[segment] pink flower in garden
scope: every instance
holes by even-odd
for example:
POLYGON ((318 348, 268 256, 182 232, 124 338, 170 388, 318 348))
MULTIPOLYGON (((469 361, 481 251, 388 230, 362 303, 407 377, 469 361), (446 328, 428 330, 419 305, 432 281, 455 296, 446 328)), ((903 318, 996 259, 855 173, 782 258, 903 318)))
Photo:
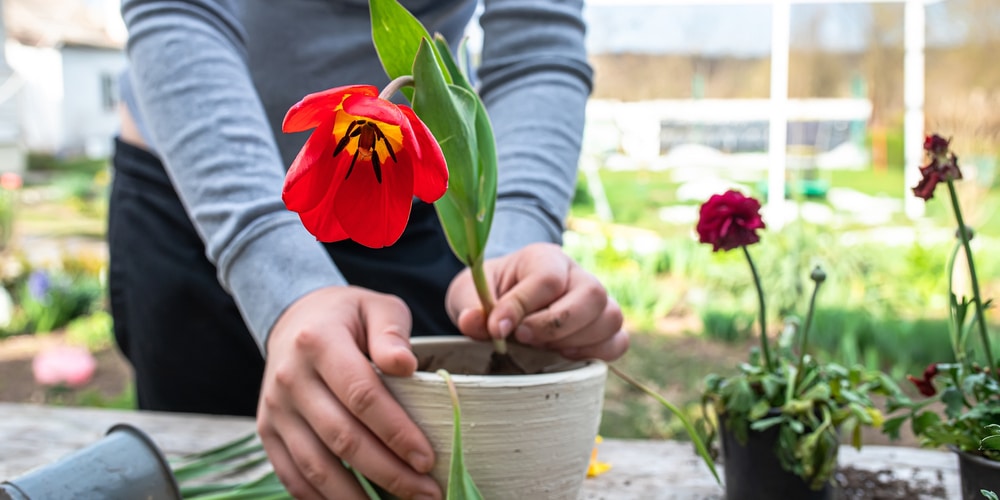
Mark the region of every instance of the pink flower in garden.
POLYGON ((736 190, 730 190, 722 194, 713 195, 700 207, 700 217, 696 228, 699 235, 699 242, 712 244, 713 251, 728 250, 758 242, 759 237, 756 231, 765 227, 759 212, 761 205, 758 200, 746 196, 736 190))
POLYGON ((23 183, 21 176, 12 172, 6 172, 0 175, 0 188, 11 191, 16 190, 21 188, 23 183))
POLYGON ((96 369, 96 360, 86 348, 70 346, 57 346, 42 351, 33 359, 32 368, 34 379, 39 385, 48 386, 63 385, 74 388, 82 386, 91 380, 96 369))

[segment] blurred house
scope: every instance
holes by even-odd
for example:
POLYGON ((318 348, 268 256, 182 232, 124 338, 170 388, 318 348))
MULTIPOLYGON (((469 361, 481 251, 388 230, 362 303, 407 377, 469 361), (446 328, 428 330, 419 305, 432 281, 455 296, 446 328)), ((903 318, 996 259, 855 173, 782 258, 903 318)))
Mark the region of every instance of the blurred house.
MULTIPOLYGON (((0 51, 0 171, 10 171, 19 172, 24 169, 24 157, 22 145, 20 139, 20 131, 16 96, 19 84, 6 60, 2 51, 0 51)), ((6 32, 4 28, 2 10, 0 10, 0 39, 6 39, 6 32)))
MULTIPOLYGON (((123 48, 126 35, 119 13, 119 0, 2 0, 5 32, 5 60, 14 74, 7 81, 17 95, 0 103, 0 142, 8 126, 10 114, 16 115, 20 144, 29 151, 64 156, 104 157, 110 154, 111 139, 117 130, 118 78, 125 65, 123 48), (16 112, 7 110, 15 104, 16 112)), ((0 100, 4 97, 4 84, 0 84, 0 100)))

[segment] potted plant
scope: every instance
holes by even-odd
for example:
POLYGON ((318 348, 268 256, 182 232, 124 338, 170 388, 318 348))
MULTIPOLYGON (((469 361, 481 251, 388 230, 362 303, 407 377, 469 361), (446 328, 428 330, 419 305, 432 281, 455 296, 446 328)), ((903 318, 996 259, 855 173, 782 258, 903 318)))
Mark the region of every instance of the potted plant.
MULTIPOLYGON (((348 86, 311 94, 290 109, 282 126, 285 133, 315 129, 286 175, 283 197, 289 209, 299 212, 304 225, 322 241, 350 238, 366 246, 379 247, 393 244, 405 228, 412 196, 434 203, 447 240, 456 257, 469 268, 486 318, 495 304, 484 270, 485 247, 493 216, 497 182, 495 141, 483 103, 459 67, 445 39, 431 36, 421 23, 395 0, 370 0, 374 44, 391 83, 381 91, 369 86, 348 86), (388 101, 399 90, 411 100, 413 108, 388 101), (392 159, 392 170, 381 168, 392 159), (360 203, 373 208, 358 211, 360 203)), ((411 344, 418 361, 418 373, 408 378, 383 376, 383 382, 427 436, 438 459, 432 474, 451 498, 476 498, 477 488, 466 488, 472 480, 486 498, 575 498, 582 484, 599 424, 607 367, 602 361, 573 361, 494 338, 492 345, 454 336, 413 338, 411 344), (511 422, 518 422, 517 433, 510 433, 511 422), (459 400, 464 411, 459 419, 459 400)))
POLYGON ((965 223, 955 182, 962 178, 957 156, 950 150, 950 139, 934 134, 926 137, 924 147, 927 164, 921 167, 922 178, 913 191, 914 195, 926 201, 932 199, 937 186, 942 183, 947 187, 952 211, 957 225, 956 240, 945 271, 948 284, 950 337, 953 351, 951 359, 929 365, 920 376, 907 376, 924 399, 916 400, 900 395, 892 400, 892 405, 908 410, 905 414, 887 421, 884 430, 892 437, 898 437, 900 427, 906 421, 910 422, 914 433, 925 447, 947 446, 958 456, 963 498, 981 498, 981 490, 1000 491, 1000 453, 995 444, 996 425, 1000 423, 1000 376, 992 348, 985 314, 992 302, 982 298, 971 245, 974 233, 965 223), (962 261, 967 272, 967 289, 957 291, 956 271, 962 261))
MULTIPOLYGON (((774 345, 769 341, 763 284, 748 247, 761 241, 757 231, 765 228, 758 200, 733 190, 712 197, 701 206, 697 230, 700 242, 711 244, 714 251, 742 250, 749 265, 758 300, 759 347, 751 353, 749 362, 741 364, 735 374, 729 376, 709 375, 702 397, 705 406, 714 410, 721 436, 726 494, 728 499, 833 498, 831 480, 835 471, 841 436, 849 437, 854 446, 861 447, 861 427, 880 425, 883 416, 870 398, 870 394, 894 394, 898 390, 889 378, 880 372, 821 362, 809 353, 809 333, 819 289, 827 276, 818 265, 810 274, 814 286, 804 322, 800 329, 797 322, 788 321, 781 341, 774 345)), ((709 437, 710 442, 716 438, 714 430, 709 437)))

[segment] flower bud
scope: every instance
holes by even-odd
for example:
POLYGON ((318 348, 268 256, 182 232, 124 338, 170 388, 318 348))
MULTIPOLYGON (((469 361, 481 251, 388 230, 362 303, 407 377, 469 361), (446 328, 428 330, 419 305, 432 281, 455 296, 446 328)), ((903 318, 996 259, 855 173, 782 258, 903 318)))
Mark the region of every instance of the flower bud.
POLYGON ((814 281, 815 283, 819 284, 825 281, 826 277, 826 274, 820 266, 816 265, 812 271, 810 275, 810 279, 814 281))

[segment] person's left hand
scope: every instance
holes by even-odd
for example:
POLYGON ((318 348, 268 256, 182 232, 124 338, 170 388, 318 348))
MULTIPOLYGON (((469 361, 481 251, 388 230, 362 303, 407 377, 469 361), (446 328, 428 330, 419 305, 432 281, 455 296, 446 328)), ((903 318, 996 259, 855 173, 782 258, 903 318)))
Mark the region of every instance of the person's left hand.
POLYGON ((463 334, 475 339, 504 338, 511 334, 521 343, 555 351, 570 359, 596 358, 611 361, 624 354, 629 344, 628 334, 622 329, 623 318, 620 308, 597 279, 577 264, 555 244, 532 244, 509 255, 485 261, 487 279, 497 299, 494 309, 486 321, 468 268, 451 282, 446 298, 447 312, 463 334))

